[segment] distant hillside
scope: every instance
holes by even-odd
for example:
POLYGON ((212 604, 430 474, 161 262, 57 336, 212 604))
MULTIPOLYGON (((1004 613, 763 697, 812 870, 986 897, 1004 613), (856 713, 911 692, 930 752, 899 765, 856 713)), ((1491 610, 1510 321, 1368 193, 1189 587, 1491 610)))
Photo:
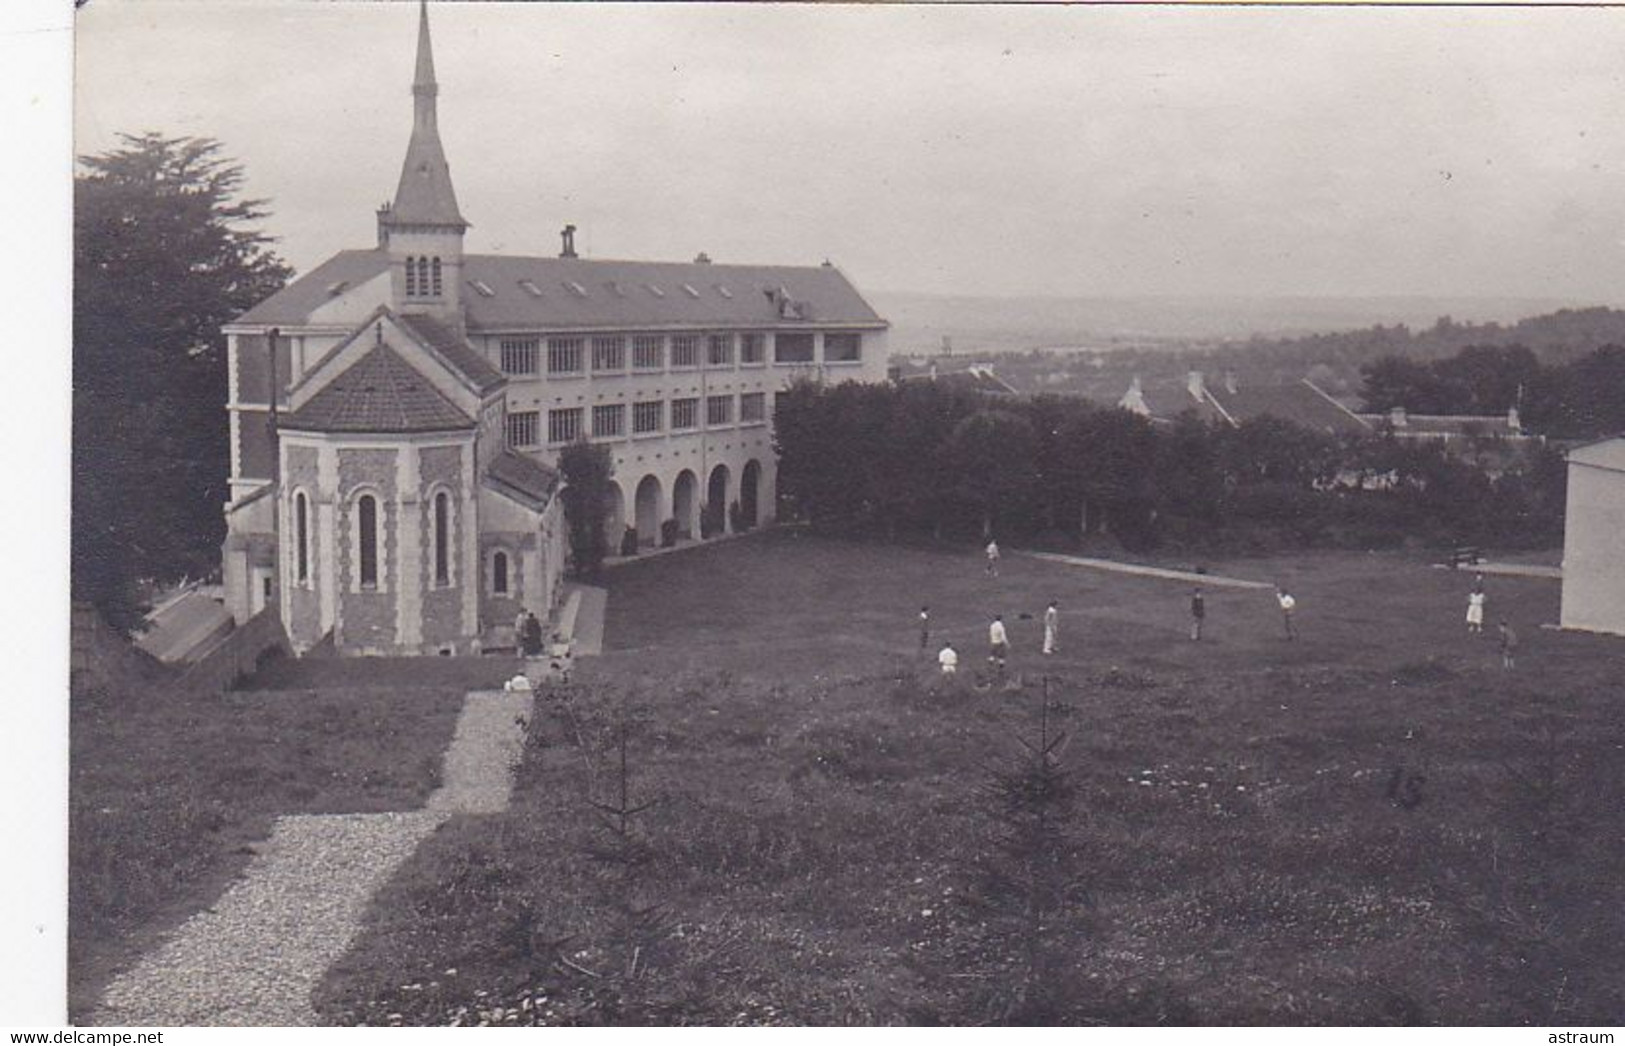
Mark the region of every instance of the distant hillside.
POLYGON ((1446 316, 1417 331, 1402 323, 1304 336, 1197 341, 1183 339, 1107 344, 1094 351, 960 352, 956 342, 954 357, 941 361, 949 367, 978 358, 994 362, 998 376, 1025 392, 1079 393, 1104 402, 1115 402, 1136 375, 1146 382, 1175 381, 1192 369, 1216 375, 1229 370, 1245 383, 1272 384, 1309 377, 1331 394, 1351 404, 1358 400, 1361 367, 1387 355, 1427 360, 1443 359, 1473 345, 1525 345, 1548 365, 1566 363, 1605 344, 1625 345, 1625 310, 1597 308, 1566 309, 1509 322, 1460 323, 1446 316))
POLYGON ((897 353, 939 352, 947 336, 955 354, 982 354, 1045 348, 1113 349, 1204 344, 1257 337, 1286 338, 1388 325, 1422 328, 1433 324, 1439 316, 1453 316, 1474 324, 1507 324, 1524 317, 1588 303, 1546 299, 1336 298, 1003 298, 879 292, 867 296, 892 325, 890 348, 897 353))

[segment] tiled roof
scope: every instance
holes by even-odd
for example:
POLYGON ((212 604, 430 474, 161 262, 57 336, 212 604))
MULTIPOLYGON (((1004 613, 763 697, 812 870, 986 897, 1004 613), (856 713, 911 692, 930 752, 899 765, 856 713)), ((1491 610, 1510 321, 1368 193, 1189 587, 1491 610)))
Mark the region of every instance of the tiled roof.
POLYGON ((391 347, 381 344, 374 347, 314 395, 299 410, 283 417, 279 427, 297 431, 380 433, 435 432, 473 429, 475 422, 436 389, 391 347))
POLYGON ((1142 395, 1152 417, 1169 420, 1175 419, 1188 410, 1204 421, 1222 421, 1222 414, 1208 401, 1195 399, 1183 383, 1162 385, 1153 385, 1144 389, 1142 395))
POLYGON ((908 373, 899 373, 899 380, 903 382, 936 382, 951 388, 1000 395, 1020 395, 1019 391, 1008 382, 998 376, 990 364, 974 364, 957 369, 920 370, 910 367, 908 373))
POLYGON ((1307 380, 1293 384, 1266 386, 1239 386, 1233 392, 1223 385, 1209 385, 1206 392, 1235 423, 1266 416, 1293 423, 1312 430, 1337 434, 1367 432, 1370 428, 1362 420, 1328 397, 1307 380))
POLYGON ((442 358, 446 364, 461 375, 483 395, 503 385, 506 381, 505 376, 459 335, 431 317, 420 315, 398 315, 397 320, 442 358))
POLYGON ((558 473, 527 456, 505 449, 496 455, 487 467, 485 475, 487 481, 505 493, 520 495, 519 500, 538 509, 545 507, 556 489, 559 478, 558 473))
POLYGON ((238 324, 251 325, 301 324, 307 322, 313 312, 343 290, 350 289, 387 271, 389 266, 388 254, 379 250, 347 250, 339 253, 239 316, 234 322, 238 324))
MULTIPOLYGON (((831 266, 769 266, 619 261, 575 258, 469 255, 464 258, 462 298, 470 330, 688 326, 769 327, 807 322, 819 324, 879 325, 885 323, 839 270, 831 266), (801 314, 801 321, 783 315, 775 297, 781 290, 801 314)), ((331 288, 342 281, 352 286, 388 270, 388 253, 376 250, 344 251, 239 317, 237 323, 298 325, 307 321, 313 310, 333 296, 331 288)))

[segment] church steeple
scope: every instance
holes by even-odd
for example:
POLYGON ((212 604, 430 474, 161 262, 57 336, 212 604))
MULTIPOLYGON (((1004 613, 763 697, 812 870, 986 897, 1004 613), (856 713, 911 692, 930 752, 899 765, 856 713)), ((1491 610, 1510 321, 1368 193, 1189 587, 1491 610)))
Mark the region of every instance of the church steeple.
POLYGON ((393 204, 383 221, 393 226, 454 226, 464 230, 469 224, 460 214, 438 130, 437 115, 438 86, 435 75, 426 0, 421 0, 415 74, 413 83, 414 115, 412 132, 393 204))
POLYGON ((460 213, 438 131, 437 112, 438 86, 435 75, 426 0, 420 0, 418 38, 413 85, 413 125, 393 204, 386 204, 378 213, 379 246, 391 254, 392 304, 399 312, 432 314, 460 331, 463 323, 461 297, 464 234, 469 224, 460 213))

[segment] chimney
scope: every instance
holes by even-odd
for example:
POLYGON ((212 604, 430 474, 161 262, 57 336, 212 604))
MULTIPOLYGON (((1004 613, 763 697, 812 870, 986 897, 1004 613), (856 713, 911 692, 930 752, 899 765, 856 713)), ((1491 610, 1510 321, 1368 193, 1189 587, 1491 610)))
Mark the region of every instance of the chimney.
POLYGON ((1226 369, 1223 375, 1223 386, 1228 393, 1233 394, 1237 393, 1237 379, 1235 373, 1231 370, 1226 369))
POLYGON ((1390 409, 1389 414, 1389 423, 1392 428, 1397 429, 1407 428, 1408 422, 1406 407, 1400 406, 1395 406, 1390 409))
POLYGON ((377 223, 377 244, 379 249, 387 248, 389 239, 388 224, 391 215, 392 207, 391 202, 385 201, 378 209, 376 213, 377 223))
POLYGON ((560 258, 574 258, 578 257, 574 244, 574 237, 576 230, 576 225, 568 224, 561 230, 562 246, 560 258))
POLYGON ((1188 371, 1187 380, 1187 388, 1192 398, 1200 401, 1204 399, 1205 394, 1204 377, 1202 372, 1197 370, 1188 371))

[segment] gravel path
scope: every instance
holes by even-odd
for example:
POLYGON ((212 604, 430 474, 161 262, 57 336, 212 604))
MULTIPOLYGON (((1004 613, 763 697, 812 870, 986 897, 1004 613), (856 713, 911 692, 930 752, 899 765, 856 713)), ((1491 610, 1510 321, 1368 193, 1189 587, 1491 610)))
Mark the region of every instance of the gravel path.
POLYGON ((1268 583, 1170 569, 1153 567, 1107 560, 1041 552, 1017 552, 1019 554, 1043 560, 1121 573, 1167 579, 1214 587, 1227 587, 1249 589, 1270 589, 1274 586, 1268 583))
POLYGON ((238 881, 212 907, 188 919, 165 943, 108 986, 93 1024, 103 1026, 297 1026, 317 1023, 309 998, 325 971, 351 946, 370 897, 435 828, 454 813, 491 813, 505 807, 511 790, 511 771, 522 750, 523 730, 517 721, 530 716, 532 694, 483 691, 468 694, 443 764, 442 784, 422 811, 375 814, 298 815, 279 818, 238 881))

